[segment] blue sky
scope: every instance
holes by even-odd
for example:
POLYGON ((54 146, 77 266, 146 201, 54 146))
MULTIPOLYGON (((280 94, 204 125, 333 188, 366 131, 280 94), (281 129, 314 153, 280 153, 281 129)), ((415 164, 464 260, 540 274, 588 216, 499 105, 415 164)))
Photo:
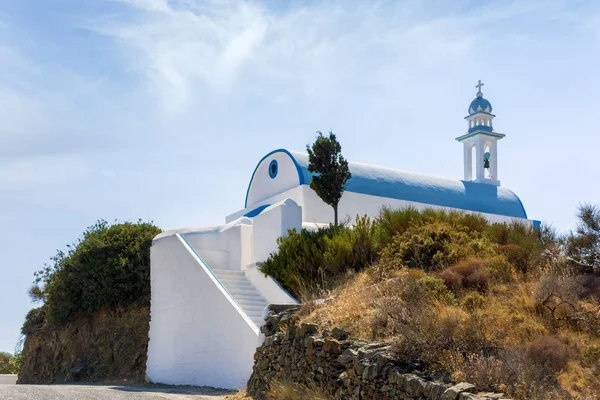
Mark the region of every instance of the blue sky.
POLYGON ((462 146, 453 140, 466 131, 465 116, 478 79, 485 81, 484 93, 494 106, 496 129, 508 136, 499 143, 499 178, 521 197, 530 217, 546 221, 565 231, 573 227, 575 207, 584 201, 600 203, 600 186, 595 183, 600 163, 596 156, 600 143, 598 111, 600 86, 600 8, 595 1, 373 1, 85 0, 0 0, 0 339, 0 350, 13 351, 25 313, 32 307, 27 296, 34 271, 99 218, 111 220, 152 220, 162 228, 223 223, 225 215, 242 208, 247 185, 256 162, 273 148, 301 149, 315 137, 315 130, 335 130, 348 159, 441 176, 462 178, 462 146))

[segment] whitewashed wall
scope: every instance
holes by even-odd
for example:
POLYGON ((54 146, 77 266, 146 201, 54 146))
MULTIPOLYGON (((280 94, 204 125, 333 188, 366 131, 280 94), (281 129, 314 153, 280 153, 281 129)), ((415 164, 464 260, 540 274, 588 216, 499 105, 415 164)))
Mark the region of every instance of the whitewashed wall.
POLYGON ((297 169, 295 164, 291 157, 286 152, 277 152, 267 157, 260 162, 254 174, 254 178, 247 197, 247 205, 250 207, 259 203, 263 200, 298 186, 300 182, 297 169), (276 160, 278 165, 278 172, 274 179, 270 177, 268 169, 272 160, 276 160))
POLYGON ((205 385, 226 388, 243 388, 251 372, 258 333, 239 312, 187 249, 176 235, 170 235, 154 241, 151 251, 151 314, 147 368, 147 375, 154 382, 168 384, 182 384, 205 385))
POLYGON ((0 385, 12 385, 16 384, 18 377, 18 375, 12 374, 0 374, 0 385))
POLYGON ((249 265, 253 264, 252 247, 252 220, 247 218, 239 218, 223 226, 190 228, 167 231, 157 236, 157 240, 177 233, 184 234, 187 239, 211 268, 238 270, 243 269, 249 265))
POLYGON ((254 262, 262 262, 266 260, 272 252, 276 251, 278 246, 277 241, 278 237, 286 237, 289 229, 295 229, 299 232, 302 226, 302 209, 294 200, 288 199, 267 208, 259 215, 253 218, 254 262))
MULTIPOLYGON (((353 222, 357 214, 360 216, 367 215, 371 217, 377 216, 382 207, 386 206, 396 209, 404 209, 408 207, 412 207, 418 210, 423 210, 428 208, 450 210, 457 210, 452 208, 388 198, 368 195, 351 192, 345 192, 339 204, 339 219, 348 218, 353 222)), ((303 198, 305 206, 305 211, 303 218, 308 222, 316 221, 321 222, 333 222, 334 215, 331 207, 322 202, 318 196, 311 188, 303 184, 303 198)), ((462 210, 474 214, 478 214, 485 218, 491 222, 507 222, 518 221, 532 225, 533 221, 524 219, 504 216, 493 214, 480 213, 462 210)))
POLYGON ((231 223, 236 220, 240 218, 247 213, 263 205, 273 205, 289 198, 295 202, 301 207, 303 206, 303 185, 298 185, 298 186, 260 201, 255 204, 249 205, 248 207, 226 216, 226 223, 231 223))
MULTIPOLYGON (((382 207, 386 206, 396 209, 403 209, 409 206, 419 210, 429 208, 451 210, 455 209, 427 204, 362 194, 347 191, 343 195, 339 205, 339 219, 349 218, 353 222, 357 214, 361 216, 366 215, 373 217, 377 216, 382 207)), ((301 185, 270 198, 262 200, 257 204, 273 204, 286 198, 293 199, 302 209, 302 215, 303 223, 317 224, 318 225, 332 223, 334 218, 333 209, 322 201, 314 191, 307 185, 301 185)), ((529 220, 492 214, 479 213, 463 210, 475 214, 479 214, 491 222, 508 223, 515 221, 527 224, 533 225, 533 220, 529 220)), ((230 219, 243 215, 257 206, 253 206, 226 217, 230 219)))

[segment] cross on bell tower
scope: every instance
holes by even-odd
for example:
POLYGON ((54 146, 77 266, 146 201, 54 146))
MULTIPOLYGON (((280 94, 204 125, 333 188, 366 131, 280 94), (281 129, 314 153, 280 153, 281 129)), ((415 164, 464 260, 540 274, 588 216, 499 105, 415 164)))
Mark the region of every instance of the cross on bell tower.
POLYGON ((492 106, 490 102, 484 98, 481 88, 485 85, 480 79, 475 87, 478 89, 476 97, 471 103, 468 110, 469 115, 464 118, 468 121, 468 133, 455 139, 463 144, 464 152, 464 180, 501 186, 498 177, 498 162, 497 141, 505 137, 505 135, 494 131, 491 121, 496 117, 492 112, 492 106))
POLYGON ((481 91, 481 87, 485 86, 484 85, 481 80, 479 80, 477 85, 474 87, 478 88, 478 91, 476 95, 478 97, 482 97, 483 95, 483 93, 481 91))

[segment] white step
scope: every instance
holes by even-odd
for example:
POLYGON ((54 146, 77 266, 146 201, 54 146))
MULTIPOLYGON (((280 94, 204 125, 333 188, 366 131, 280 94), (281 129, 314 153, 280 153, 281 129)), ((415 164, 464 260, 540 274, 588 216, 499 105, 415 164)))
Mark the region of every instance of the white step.
POLYGON ((213 271, 216 275, 221 276, 237 277, 241 277, 245 278, 245 273, 244 271, 226 270, 214 270, 213 268, 213 271))
POLYGON ((268 303, 260 293, 251 283, 247 278, 244 271, 224 270, 213 269, 213 271, 223 285, 250 319, 259 327, 264 324, 263 314, 264 310, 268 303))

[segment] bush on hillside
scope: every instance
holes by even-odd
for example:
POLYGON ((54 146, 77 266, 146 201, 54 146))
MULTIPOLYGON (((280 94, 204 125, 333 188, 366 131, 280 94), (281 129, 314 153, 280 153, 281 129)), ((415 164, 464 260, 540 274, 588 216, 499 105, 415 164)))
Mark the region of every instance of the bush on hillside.
POLYGON ((508 224, 504 223, 497 223, 489 225, 484 234, 489 237, 494 243, 498 244, 500 253, 505 255, 508 261, 521 273, 528 273, 536 267, 536 261, 540 256, 544 247, 544 243, 540 239, 540 232, 533 229, 533 228, 517 222, 508 224))
POLYGON ((471 259, 462 261, 455 265, 442 271, 439 275, 445 284, 452 292, 457 293, 464 289, 473 289, 483 291, 487 288, 490 277, 486 269, 486 264, 483 260, 477 259, 471 259))
POLYGON ((503 282, 507 283, 515 281, 516 277, 516 272, 514 266, 507 260, 505 256, 499 255, 500 256, 493 257, 487 260, 486 265, 486 269, 492 279, 499 282, 503 282))
POLYGON ((464 231, 481 233, 485 231, 489 223, 482 216, 456 211, 437 210, 429 208, 420 211, 413 207, 409 207, 402 209, 395 209, 383 206, 376 219, 376 239, 379 246, 383 247, 393 242, 396 235, 403 234, 411 228, 415 226, 421 226, 438 222, 445 223, 450 226, 464 231))
POLYGON ((291 229, 287 237, 278 239, 278 251, 272 254, 261 266, 261 271, 277 280, 292 294, 297 297, 306 298, 314 294, 320 294, 330 289, 344 277, 349 271, 356 272, 371 264, 375 258, 374 241, 374 226, 368 217, 357 218, 355 225, 352 229, 345 226, 331 226, 312 231, 304 229, 300 232, 291 229))
POLYGON ((386 266, 394 268, 405 267, 422 269, 426 271, 438 271, 453 265, 466 258, 477 256, 489 256, 495 254, 495 247, 486 237, 482 236, 475 231, 469 231, 465 228, 454 227, 445 222, 433 222, 426 225, 414 225, 408 228, 404 233, 396 235, 391 243, 381 251, 381 263, 386 266))
POLYGON ((579 221, 575 232, 571 232, 567 239, 567 254, 570 258, 581 266, 589 271, 600 269, 600 205, 583 204, 578 208, 577 216, 579 221))
POLYGON ((565 370, 569 361, 573 356, 573 352, 571 348, 556 338, 549 336, 541 337, 527 345, 526 350, 527 357, 537 365, 544 369, 549 373, 558 373, 565 370))
POLYGON ((6 352, 0 352, 0 374, 18 374, 20 368, 21 362, 21 358, 22 360, 21 354, 16 354, 12 355, 6 352))
MULTIPOLYGON (((104 221, 100 221, 87 229, 77 243, 68 247, 68 253, 60 251, 52 259, 53 263, 36 273, 35 284, 37 288, 30 291, 35 297, 44 301, 44 313, 50 321, 60 324, 69 321, 76 313, 97 311, 103 308, 122 308, 132 305, 148 306, 150 299, 150 248, 154 237, 161 232, 155 225, 139 221, 135 223, 128 222, 111 225, 104 221)), ((40 311, 31 311, 26 320, 24 331, 31 329, 41 317, 40 311)))
POLYGON ((21 333, 24 335, 27 335, 37 331, 41 327, 42 327, 46 319, 46 306, 41 307, 32 309, 26 314, 25 321, 21 329, 21 333))

